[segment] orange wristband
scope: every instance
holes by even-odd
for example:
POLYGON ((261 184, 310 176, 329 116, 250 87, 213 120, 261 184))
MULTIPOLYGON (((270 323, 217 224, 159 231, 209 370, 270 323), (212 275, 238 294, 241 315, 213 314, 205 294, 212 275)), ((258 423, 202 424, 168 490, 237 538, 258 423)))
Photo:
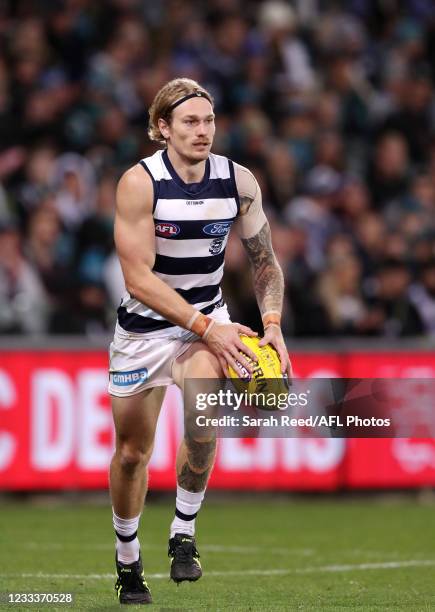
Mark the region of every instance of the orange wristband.
POLYGON ((213 319, 201 313, 196 317, 191 326, 191 331, 198 335, 198 336, 203 337, 206 333, 208 329, 213 322, 213 319))
POLYGON ((271 311, 263 314, 262 318, 263 324, 264 329, 272 325, 276 325, 280 327, 281 321, 281 315, 279 312, 275 311, 271 311))

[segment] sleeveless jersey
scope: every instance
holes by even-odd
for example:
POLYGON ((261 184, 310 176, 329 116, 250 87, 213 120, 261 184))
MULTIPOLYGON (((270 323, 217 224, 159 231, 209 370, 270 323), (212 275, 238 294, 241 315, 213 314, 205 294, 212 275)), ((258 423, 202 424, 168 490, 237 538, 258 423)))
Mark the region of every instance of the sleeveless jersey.
MULTIPOLYGON (((153 213, 155 229, 156 254, 153 273, 183 297, 186 301, 205 314, 209 314, 217 307, 223 304, 220 284, 223 274, 225 249, 230 229, 239 211, 240 205, 236 186, 232 161, 222 156, 210 154, 206 162, 205 175, 200 183, 185 184, 175 171, 170 161, 166 149, 144 159, 140 163, 152 179, 154 191, 153 213)), ((182 330, 125 292, 118 311, 118 322, 123 329, 130 332, 167 336, 182 330)))

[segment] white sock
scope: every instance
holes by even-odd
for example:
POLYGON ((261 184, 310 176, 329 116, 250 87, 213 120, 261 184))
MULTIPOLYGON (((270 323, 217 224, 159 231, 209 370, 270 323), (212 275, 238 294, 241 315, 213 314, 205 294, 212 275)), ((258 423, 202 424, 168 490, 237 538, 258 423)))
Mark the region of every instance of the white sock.
POLYGON ((187 491, 178 485, 177 485, 176 508, 176 514, 170 527, 170 537, 172 538, 177 533, 182 533, 194 536, 195 532, 195 518, 201 506, 205 494, 205 490, 196 493, 187 491))
POLYGON ((113 524, 116 534, 116 548, 118 560, 122 563, 127 564, 131 564, 139 559, 140 545, 137 536, 137 532, 139 523, 140 515, 133 518, 125 519, 118 517, 113 510, 113 524), (123 541, 125 537, 129 541, 123 541))

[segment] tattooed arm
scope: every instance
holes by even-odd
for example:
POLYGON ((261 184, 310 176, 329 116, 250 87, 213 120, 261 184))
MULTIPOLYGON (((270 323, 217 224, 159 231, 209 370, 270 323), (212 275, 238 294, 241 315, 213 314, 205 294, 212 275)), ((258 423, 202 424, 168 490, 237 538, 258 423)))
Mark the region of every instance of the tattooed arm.
POLYGON ((249 259, 253 277, 254 290, 263 321, 265 332, 261 344, 271 343, 276 349, 280 358, 282 371, 291 376, 291 367, 281 330, 280 323, 284 294, 284 277, 273 250, 269 224, 262 208, 260 189, 255 177, 245 168, 236 164, 236 181, 239 193, 240 203, 240 210, 239 217, 236 223, 236 228, 249 259))
POLYGON ((241 239, 249 259, 253 276, 254 289, 260 311, 262 316, 267 312, 271 312, 281 313, 284 293, 284 280, 282 271, 277 261, 272 247, 270 227, 267 219, 259 232, 251 238, 241 239))

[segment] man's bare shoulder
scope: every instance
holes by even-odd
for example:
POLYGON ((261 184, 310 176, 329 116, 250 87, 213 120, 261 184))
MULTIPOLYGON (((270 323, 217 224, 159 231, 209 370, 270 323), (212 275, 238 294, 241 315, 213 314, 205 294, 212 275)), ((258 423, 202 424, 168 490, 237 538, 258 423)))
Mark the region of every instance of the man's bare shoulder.
POLYGON ((256 197, 259 193, 259 186, 252 172, 246 167, 234 162, 235 179, 240 201, 240 215, 242 216, 247 213, 256 197))
POLYGON ((233 161, 234 168, 236 177, 238 176, 242 176, 247 180, 250 182, 255 182, 256 180, 251 170, 245 166, 233 161))
POLYGON ((133 166, 124 172, 120 179, 118 183, 118 187, 124 187, 128 189, 134 189, 139 188, 143 190, 143 188, 152 190, 152 183, 151 178, 146 170, 138 163, 133 166))
POLYGON ((118 183, 117 190, 117 208, 122 211, 127 207, 130 209, 152 210, 153 196, 153 186, 151 178, 144 168, 140 164, 136 164, 123 173, 118 183))
POLYGON ((239 195, 240 203, 240 215, 242 216, 246 215, 255 199, 260 195, 260 192, 257 180, 251 171, 244 166, 233 162, 234 164, 236 186, 239 195))

